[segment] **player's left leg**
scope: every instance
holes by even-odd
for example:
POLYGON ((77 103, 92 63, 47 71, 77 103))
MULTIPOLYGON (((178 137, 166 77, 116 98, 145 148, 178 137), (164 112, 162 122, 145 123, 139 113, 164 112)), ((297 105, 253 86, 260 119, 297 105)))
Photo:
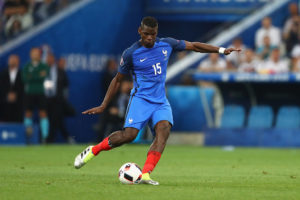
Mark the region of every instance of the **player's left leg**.
POLYGON ((102 151, 108 151, 112 149, 120 146, 124 144, 132 142, 136 137, 139 131, 138 129, 129 127, 122 130, 116 131, 114 132, 103 140, 103 141, 98 144, 94 146, 90 146, 88 147, 76 156, 74 163, 74 167, 77 169, 81 168, 83 166, 102 151))
POLYGON ((156 135, 154 140, 149 150, 147 155, 147 159, 144 165, 142 172, 142 177, 143 183, 145 183, 155 185, 159 185, 158 181, 154 181, 150 178, 150 174, 154 169, 156 165, 159 161, 166 145, 166 143, 170 133, 171 125, 168 121, 165 120, 158 122, 155 127, 155 131, 156 135))
POLYGON ((154 169, 160 158, 162 153, 163 153, 170 132, 171 126, 169 122, 165 120, 158 122, 155 127, 155 132, 156 134, 153 142, 152 145, 151 145, 147 155, 147 159, 142 171, 144 173, 151 173, 154 169))
POLYGON ((142 173, 143 173, 142 178, 142 182, 145 183, 155 185, 159 185, 159 183, 155 181, 154 181, 150 178, 150 174, 154 169, 157 163, 158 163, 166 145, 167 140, 169 136, 171 127, 172 127, 173 121, 172 113, 171 108, 168 102, 167 103, 161 106, 154 112, 152 116, 152 120, 154 127, 155 133, 155 137, 153 142, 148 152, 146 161, 143 168, 142 173))
POLYGON ((155 107, 152 108, 150 104, 146 101, 140 98, 136 97, 131 97, 127 110, 127 114, 125 118, 124 129, 119 131, 114 132, 97 145, 88 147, 82 152, 76 156, 74 163, 75 168, 79 169, 83 166, 90 160, 96 156, 102 151, 107 151, 113 148, 119 147, 124 144, 132 142, 136 137, 140 129, 147 123, 149 118, 150 118, 155 107))

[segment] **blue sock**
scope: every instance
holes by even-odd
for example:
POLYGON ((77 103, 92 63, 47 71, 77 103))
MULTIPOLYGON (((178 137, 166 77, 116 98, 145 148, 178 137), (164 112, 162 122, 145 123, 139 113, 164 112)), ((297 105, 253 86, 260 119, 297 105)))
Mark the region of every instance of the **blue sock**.
POLYGON ((40 121, 40 126, 43 140, 44 138, 45 140, 48 136, 49 128, 49 123, 48 118, 44 117, 46 118, 41 118, 40 121))
POLYGON ((24 120, 24 124, 26 128, 28 127, 32 127, 33 124, 32 119, 32 118, 25 117, 24 120))

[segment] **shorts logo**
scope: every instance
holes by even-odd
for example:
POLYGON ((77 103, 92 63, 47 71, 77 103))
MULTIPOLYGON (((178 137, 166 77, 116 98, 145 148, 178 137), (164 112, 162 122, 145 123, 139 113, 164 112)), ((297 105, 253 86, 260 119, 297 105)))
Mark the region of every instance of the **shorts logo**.
POLYGON ((130 124, 134 121, 133 120, 132 118, 129 118, 128 122, 129 120, 129 124, 130 124))

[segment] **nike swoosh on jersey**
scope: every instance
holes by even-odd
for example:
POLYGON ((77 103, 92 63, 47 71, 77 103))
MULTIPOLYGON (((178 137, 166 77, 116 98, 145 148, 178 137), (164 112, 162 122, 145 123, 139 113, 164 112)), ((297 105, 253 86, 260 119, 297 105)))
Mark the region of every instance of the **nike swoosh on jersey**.
POLYGON ((147 58, 143 58, 145 59, 140 59, 140 62, 144 62, 147 58))

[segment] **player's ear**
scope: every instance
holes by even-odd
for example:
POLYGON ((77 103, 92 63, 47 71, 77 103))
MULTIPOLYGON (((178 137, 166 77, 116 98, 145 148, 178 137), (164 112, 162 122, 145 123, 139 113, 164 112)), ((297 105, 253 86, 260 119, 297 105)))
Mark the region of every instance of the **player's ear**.
POLYGON ((138 31, 138 32, 141 36, 141 26, 139 26, 138 31))

